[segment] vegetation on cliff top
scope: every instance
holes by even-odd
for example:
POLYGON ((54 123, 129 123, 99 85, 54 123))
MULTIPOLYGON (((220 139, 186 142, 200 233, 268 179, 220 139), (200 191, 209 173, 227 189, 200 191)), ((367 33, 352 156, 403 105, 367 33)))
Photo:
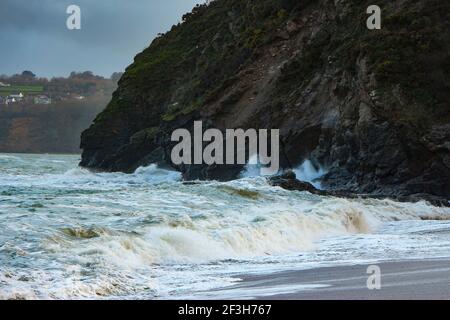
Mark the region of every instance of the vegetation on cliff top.
MULTIPOLYGON (((226 0, 228 1, 215 1, 208 5, 199 5, 190 13, 183 16, 183 23, 173 26, 169 32, 156 38, 148 48, 136 56, 134 63, 127 69, 121 84, 130 94, 134 92, 145 93, 145 101, 151 101, 151 106, 162 106, 158 110, 163 120, 170 121, 180 115, 184 115, 194 111, 215 94, 237 73, 238 69, 257 53, 257 48, 272 39, 273 32, 289 18, 292 8, 297 5, 297 1, 264 0, 258 1, 226 0)), ((114 113, 114 110, 131 108, 134 103, 122 95, 121 100, 116 94, 107 111, 114 113)), ((157 116, 154 109, 152 108, 153 116, 157 116)))
POLYGON ((369 2, 361 0, 346 1, 348 13, 342 22, 338 19, 329 21, 329 27, 321 30, 307 45, 301 56, 284 68, 284 75, 280 85, 283 94, 295 88, 294 83, 307 85, 314 74, 327 67, 330 62, 335 62, 344 70, 355 73, 360 60, 366 57, 369 71, 377 82, 377 93, 386 105, 390 107, 387 114, 392 119, 398 119, 426 129, 431 123, 447 123, 450 118, 450 3, 437 0, 417 1, 408 1, 409 6, 403 6, 401 10, 394 10, 387 0, 377 4, 383 4, 382 30, 371 31, 364 26, 367 16, 364 10, 369 2), (399 90, 407 101, 400 105, 393 94, 393 90, 399 90))
MULTIPOLYGON (((96 120, 101 121, 104 116, 132 108, 137 104, 146 103, 152 118, 170 121, 195 111, 227 86, 242 66, 260 53, 259 49, 274 39, 277 30, 288 21, 297 17, 301 11, 314 3, 314 1, 272 0, 251 1, 233 0, 218 0, 208 5, 199 5, 183 17, 183 23, 173 26, 170 31, 156 38, 148 48, 136 56, 134 63, 128 68, 121 82, 122 91, 114 96, 106 112, 96 120)), ((450 103, 449 44, 449 4, 436 0, 412 1, 405 12, 390 11, 391 1, 382 1, 378 4, 383 8, 383 29, 378 31, 370 31, 364 26, 368 15, 364 12, 370 1, 360 0, 348 0, 343 3, 347 11, 343 17, 328 21, 330 25, 312 38, 299 58, 285 67, 285 78, 280 82, 288 91, 299 84, 306 84, 311 77, 325 67, 330 59, 335 59, 344 70, 355 71, 358 60, 367 56, 370 72, 374 75, 381 92, 389 92, 399 86, 404 94, 417 109, 417 104, 426 109, 417 111, 418 117, 414 116, 414 110, 397 110, 396 113, 405 113, 404 117, 417 122, 423 122, 421 117, 424 113, 429 118, 448 119, 447 107, 450 103)))

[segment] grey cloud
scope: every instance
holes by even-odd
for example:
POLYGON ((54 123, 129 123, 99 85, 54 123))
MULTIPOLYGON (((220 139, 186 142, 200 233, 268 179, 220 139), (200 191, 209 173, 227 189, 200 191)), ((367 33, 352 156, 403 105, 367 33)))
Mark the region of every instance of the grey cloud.
POLYGON ((197 3, 204 2, 200 0, 73 0, 0 0, 0 74, 10 74, 29 69, 41 76, 51 76, 66 75, 72 71, 92 70, 96 73, 108 76, 115 71, 121 71, 130 63, 135 55, 148 45, 157 33, 165 31, 180 20, 182 14, 188 11, 197 3), (82 11, 82 30, 71 30, 66 29, 66 8, 71 4, 79 5, 82 11))

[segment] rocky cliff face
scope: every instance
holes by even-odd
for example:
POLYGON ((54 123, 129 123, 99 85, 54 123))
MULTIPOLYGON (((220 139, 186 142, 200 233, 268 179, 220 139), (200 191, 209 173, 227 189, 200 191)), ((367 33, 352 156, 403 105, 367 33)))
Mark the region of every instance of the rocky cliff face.
POLYGON ((202 120, 206 126, 222 129, 231 128, 280 128, 282 144, 282 164, 285 168, 296 166, 306 158, 329 169, 321 184, 330 189, 341 189, 361 193, 398 195, 427 194, 450 198, 450 3, 436 0, 377 1, 382 10, 382 30, 366 29, 366 9, 373 1, 357 0, 314 1, 264 0, 217 0, 207 7, 199 7, 184 17, 184 23, 173 27, 170 32, 154 40, 151 46, 138 55, 123 77, 108 107, 82 135, 82 166, 103 170, 131 172, 139 166, 155 162, 170 165, 182 171, 186 179, 231 179, 236 177, 242 168, 225 166, 173 166, 170 161, 170 135, 175 128, 191 129, 194 120, 202 120))

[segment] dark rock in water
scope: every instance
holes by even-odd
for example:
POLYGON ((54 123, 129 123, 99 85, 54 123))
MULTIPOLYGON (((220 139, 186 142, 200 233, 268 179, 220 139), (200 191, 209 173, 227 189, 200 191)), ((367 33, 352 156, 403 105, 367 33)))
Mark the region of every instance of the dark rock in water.
POLYGON ((404 196, 400 196, 384 194, 358 194, 343 190, 320 190, 316 188, 310 183, 298 180, 295 173, 290 170, 281 175, 268 178, 269 183, 273 186, 277 186, 290 191, 305 191, 315 195, 354 199, 358 198, 365 199, 390 199, 402 202, 413 202, 413 203, 425 200, 433 205, 441 207, 450 207, 450 201, 444 197, 436 196, 428 194, 415 194, 404 196))
POLYGON ((313 194, 324 195, 327 193, 315 188, 311 183, 301 181, 296 179, 296 174, 292 171, 288 171, 283 174, 279 176, 269 177, 269 183, 274 186, 278 186, 284 189, 294 191, 306 191, 313 194))
POLYGON ((347 191, 341 190, 320 190, 315 187, 310 183, 298 180, 295 173, 291 169, 278 176, 275 176, 268 178, 268 182, 273 186, 277 186, 287 190, 294 191, 305 191, 314 194, 324 196, 333 196, 345 198, 350 198, 365 197, 347 191))
POLYGON ((187 165, 183 166, 177 167, 178 170, 182 172, 183 179, 188 181, 195 180, 207 180, 230 181, 235 179, 238 177, 244 166, 240 165, 228 165, 225 171, 223 166, 211 165, 213 166, 193 165, 187 165))
MULTIPOLYGON (((329 169, 321 182, 329 194, 365 194, 395 198, 450 199, 450 70, 448 59, 450 48, 450 29, 448 25, 448 3, 440 0, 408 0, 400 2, 381 0, 376 4, 383 8, 384 16, 382 30, 368 30, 363 19, 370 1, 347 1, 217 0, 206 6, 200 6, 184 18, 184 23, 173 27, 168 33, 155 39, 149 47, 135 57, 134 63, 128 67, 108 106, 82 136, 82 166, 109 171, 133 172, 138 166, 154 163, 165 164, 179 170, 187 180, 205 179, 228 180, 238 177, 243 166, 176 166, 171 161, 171 134, 175 129, 184 128, 192 132, 194 120, 204 121, 204 128, 232 129, 237 128, 279 128, 281 141, 280 162, 284 169, 293 168, 306 159, 311 159, 329 169)), ((285 178, 278 183, 286 188, 308 190, 320 194, 309 185, 285 178)))

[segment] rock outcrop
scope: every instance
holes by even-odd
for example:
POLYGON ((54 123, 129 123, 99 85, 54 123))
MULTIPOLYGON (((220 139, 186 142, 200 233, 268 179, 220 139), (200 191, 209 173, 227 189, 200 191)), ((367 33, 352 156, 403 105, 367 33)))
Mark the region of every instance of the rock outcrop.
POLYGON ((204 126, 218 128, 279 128, 281 136, 281 165, 285 168, 295 167, 306 158, 329 169, 321 182, 325 189, 379 195, 450 198, 450 3, 437 0, 378 1, 383 17, 381 30, 367 30, 366 25, 366 8, 373 3, 365 0, 307 1, 272 0, 217 0, 206 6, 200 6, 184 17, 184 22, 153 41, 149 48, 137 55, 133 64, 127 68, 109 105, 82 136, 82 166, 109 171, 131 172, 141 165, 156 163, 171 166, 183 172, 185 179, 211 179, 228 180, 238 177, 241 166, 176 166, 170 162, 170 152, 174 144, 170 140, 171 132, 179 127, 192 130, 193 120, 203 120, 204 126))
POLYGON ((443 207, 450 207, 450 202, 447 198, 430 194, 411 194, 407 195, 385 194, 360 194, 344 190, 319 190, 310 183, 298 180, 296 175, 292 170, 288 170, 282 174, 270 177, 268 179, 269 184, 276 187, 280 187, 286 190, 293 191, 308 192, 312 194, 323 196, 329 196, 341 198, 356 199, 356 198, 369 199, 389 199, 402 202, 416 202, 424 200, 436 206, 443 207))

